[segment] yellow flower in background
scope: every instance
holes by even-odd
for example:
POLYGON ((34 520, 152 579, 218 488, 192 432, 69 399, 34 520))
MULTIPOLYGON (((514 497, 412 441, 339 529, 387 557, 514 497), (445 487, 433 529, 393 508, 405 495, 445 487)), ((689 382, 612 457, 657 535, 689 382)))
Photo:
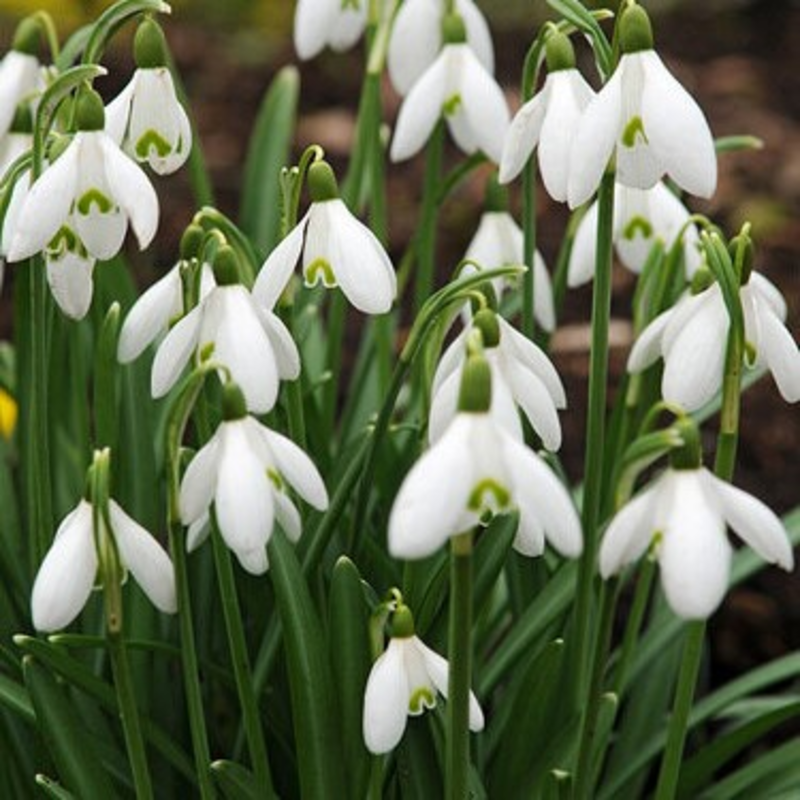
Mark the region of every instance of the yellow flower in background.
POLYGON ((0 388, 0 434, 7 440, 11 438, 15 429, 18 416, 18 407, 14 398, 4 389, 0 388))

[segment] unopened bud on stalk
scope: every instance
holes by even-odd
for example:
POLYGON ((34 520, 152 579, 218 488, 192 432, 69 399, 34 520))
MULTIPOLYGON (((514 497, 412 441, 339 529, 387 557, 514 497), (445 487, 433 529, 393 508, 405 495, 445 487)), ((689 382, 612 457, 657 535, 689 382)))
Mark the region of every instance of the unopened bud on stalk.
POLYGON ((134 59, 138 68, 145 69, 153 69, 165 67, 167 63, 167 47, 163 31, 158 23, 148 17, 143 20, 137 30, 134 41, 134 59))
POLYGON ((497 347, 499 345, 501 333, 497 316, 493 310, 485 308, 477 312, 473 319, 473 326, 481 331, 482 339, 483 348, 489 349, 497 347))
POLYGON ((553 72, 575 68, 576 64, 574 49, 569 37, 559 31, 555 31, 548 36, 545 47, 548 72, 553 72))
POLYGON ((491 371, 488 363, 481 353, 468 356, 464 366, 461 381, 458 403, 459 412, 478 413, 487 413, 491 404, 491 371))
POLYGON ((227 244, 221 244, 214 258, 213 270, 216 283, 220 286, 229 286, 239 284, 239 266, 238 257, 233 247, 227 244))
POLYGON ((623 13, 619 23, 620 27, 620 46, 623 54, 629 54, 654 49, 652 26, 647 12, 640 5, 631 5, 623 13))
POLYGON ((338 185, 332 167, 325 161, 316 161, 308 168, 308 186, 312 202, 323 202, 338 199, 339 195, 338 185))
POLYGON ((411 610, 404 604, 400 604, 392 615, 390 625, 390 634, 392 638, 408 638, 415 635, 415 628, 413 616, 411 610))
POLYGON ((670 452, 670 464, 673 469, 680 470, 696 470, 702 466, 702 451, 699 430, 693 419, 689 417, 682 417, 674 425, 683 440, 683 445, 670 452))
POLYGON ((75 117, 77 129, 81 131, 103 131, 105 124, 105 111, 102 99, 98 93, 92 88, 87 86, 80 91, 76 101, 75 117))
POLYGON ((245 397, 239 385, 233 381, 229 381, 223 386, 222 403, 223 420, 227 422, 242 419, 247 416, 247 409, 245 397))
POLYGON ((443 42, 446 44, 464 44, 467 40, 466 27, 462 17, 458 14, 449 14, 444 17, 442 26, 443 42))

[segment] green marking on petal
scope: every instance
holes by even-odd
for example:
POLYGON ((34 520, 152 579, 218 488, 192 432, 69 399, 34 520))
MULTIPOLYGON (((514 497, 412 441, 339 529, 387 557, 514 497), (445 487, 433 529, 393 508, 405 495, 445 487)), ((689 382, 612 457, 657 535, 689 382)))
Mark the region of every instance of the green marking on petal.
POLYGON ((632 148, 636 146, 637 142, 637 137, 640 137, 642 142, 647 144, 648 140, 646 135, 641 117, 635 116, 630 119, 625 128, 622 134, 621 140, 623 145, 628 148, 632 148))
POLYGON ((629 241, 634 240, 638 234, 646 239, 651 237, 654 233, 653 228, 649 221, 640 216, 635 216, 628 222, 623 231, 623 238, 629 241))
POLYGON ((67 225, 63 225, 53 237, 47 247, 47 253, 52 259, 56 260, 63 257, 68 253, 73 253, 82 258, 88 257, 88 252, 77 234, 72 228, 67 225))
POLYGON ((269 479, 273 484, 279 491, 284 491, 285 484, 280 474, 276 470, 272 468, 268 468, 266 471, 269 479))
POLYGON ((757 358, 757 349, 754 343, 750 341, 745 341, 744 352, 744 359, 745 363, 748 367, 752 367, 756 364, 757 358))
POLYGON ((151 149, 155 150, 156 154, 162 158, 168 156, 172 151, 172 146, 156 131, 152 129, 148 129, 136 142, 134 150, 138 158, 145 159, 149 156, 151 149))
POLYGON ((426 708, 431 709, 435 707, 436 703, 435 696, 429 687, 423 686, 414 690, 409 699, 409 714, 414 715, 419 715, 423 713, 426 708))
POLYGON ((477 513, 487 509, 498 511, 505 510, 510 506, 511 500, 510 492, 504 487, 491 478, 485 478, 476 484, 471 493, 468 500, 468 509, 477 513))
POLYGON ((342 11, 349 9, 356 11, 360 11, 360 0, 341 0, 341 7, 340 5, 342 11))
POLYGON ((312 287, 316 285, 321 281, 326 288, 333 288, 337 286, 337 282, 332 268, 329 262, 325 259, 320 257, 311 262, 305 270, 304 274, 305 282, 308 287, 312 287))
POLYGON ((96 204, 99 213, 104 214, 110 213, 114 207, 112 200, 96 188, 92 188, 83 194, 77 201, 76 205, 78 212, 82 215, 87 216, 91 211, 92 204, 96 204))
POLYGON ((457 93, 445 101, 442 106, 442 113, 446 116, 452 116, 457 113, 462 103, 461 95, 457 93))
POLYGON ((200 349, 199 354, 199 359, 200 363, 210 360, 213 355, 215 347, 214 342, 208 342, 200 349))

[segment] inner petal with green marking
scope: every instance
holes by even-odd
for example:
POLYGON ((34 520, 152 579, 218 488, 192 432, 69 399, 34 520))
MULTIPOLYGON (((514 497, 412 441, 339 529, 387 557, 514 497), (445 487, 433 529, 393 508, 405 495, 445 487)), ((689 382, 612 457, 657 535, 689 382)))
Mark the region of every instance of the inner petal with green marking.
POLYGON ((272 483, 279 491, 283 491, 285 486, 284 482, 280 474, 273 468, 269 468, 266 470, 268 478, 272 483))
POLYGON ((57 232, 53 237, 48 245, 47 250, 48 255, 57 259, 62 257, 68 253, 73 253, 82 258, 88 258, 88 253, 80 238, 73 228, 65 224, 57 232))
POLYGON ((435 707, 436 703, 435 696, 429 687, 425 686, 421 686, 414 690, 409 699, 409 714, 414 715, 422 714, 425 709, 431 709, 435 707))
POLYGON ((135 145, 135 152, 138 158, 145 159, 150 155, 151 149, 160 157, 166 157, 172 152, 173 148, 166 140, 163 136, 153 129, 148 129, 145 133, 140 136, 135 145))
POLYGON ((456 93, 446 100, 442 105, 442 113, 446 116, 454 116, 459 111, 462 101, 460 94, 456 93))
POLYGON ((511 496, 508 489, 500 484, 492 478, 484 478, 476 484, 469 496, 468 505, 469 510, 480 514, 486 511, 497 512, 508 510, 511 504, 511 496))
POLYGON ((646 135, 641 117, 637 115, 631 118, 626 125, 623 131, 621 138, 622 144, 626 147, 632 149, 638 143, 647 144, 648 140, 646 135))
POLYGON ((629 241, 633 240, 639 235, 646 239, 652 237, 654 232, 652 226, 649 221, 638 215, 631 218, 623 230, 623 238, 629 241))
POLYGON ((78 212, 84 216, 88 216, 91 212, 91 208, 93 204, 97 206, 97 211, 101 214, 107 214, 112 212, 115 206, 112 200, 100 190, 96 188, 91 188, 77 199, 76 207, 78 212))
POLYGON ((313 260, 304 270, 304 276, 305 282, 308 287, 312 287, 316 285, 321 281, 326 288, 333 288, 337 286, 337 282, 331 264, 325 259, 320 257, 313 260))

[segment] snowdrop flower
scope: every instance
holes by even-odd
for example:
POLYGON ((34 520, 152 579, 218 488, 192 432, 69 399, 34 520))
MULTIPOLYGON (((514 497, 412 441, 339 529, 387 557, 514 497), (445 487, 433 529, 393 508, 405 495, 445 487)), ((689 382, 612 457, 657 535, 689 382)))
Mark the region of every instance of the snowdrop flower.
POLYGON ((193 551, 207 536, 210 507, 212 503, 223 540, 235 554, 243 568, 253 574, 263 574, 268 568, 266 549, 276 519, 292 541, 297 541, 301 532, 300 514, 286 491, 289 486, 295 489, 301 497, 316 509, 323 511, 327 508, 328 498, 324 483, 310 458, 288 438, 271 430, 246 414, 244 396, 239 388, 228 384, 223 398, 223 421, 213 436, 189 464, 180 487, 180 512, 183 523, 190 526, 186 549, 193 551))
MULTIPOLYGON (((445 3, 441 0, 404 0, 394 19, 389 43, 387 64, 389 76, 394 87, 399 94, 405 96, 420 77, 434 62, 442 47, 442 25, 445 12, 445 3)), ((473 0, 455 0, 455 10, 463 19, 466 32, 466 41, 488 73, 494 74, 494 52, 490 31, 485 18, 473 0)))
POLYGON ((129 221, 142 249, 148 245, 156 232, 159 210, 157 197, 151 184, 140 168, 124 154, 104 131, 104 113, 101 98, 92 90, 83 90, 78 103, 77 117, 79 130, 60 157, 48 167, 33 185, 20 212, 10 246, 9 261, 19 261, 44 250, 64 228, 69 237, 75 237, 85 249, 87 255, 94 259, 108 260, 121 249, 129 221))
POLYGON ((42 72, 40 63, 37 57, 39 37, 38 23, 28 17, 17 27, 11 49, 0 61, 0 140, 10 129, 19 105, 28 103, 42 88, 42 72))
POLYGON ((547 465, 533 452, 496 422, 490 411, 492 388, 492 370, 486 359, 472 354, 464 367, 457 413, 443 434, 411 469, 401 486, 390 514, 388 530, 389 551, 394 557, 409 559, 423 558, 435 552, 450 537, 467 531, 494 514, 519 510, 520 517, 514 547, 524 555, 539 555, 544 551, 545 535, 564 556, 575 557, 582 551, 581 527, 569 494, 547 465))
POLYGON ((709 617, 721 602, 728 587, 732 552, 725 530, 729 526, 766 561, 777 564, 789 572, 793 567, 793 552, 787 535, 780 520, 767 506, 747 493, 721 480, 701 465, 698 442, 694 441, 689 447, 677 451, 671 466, 631 501, 613 518, 604 535, 599 554, 601 575, 606 578, 618 573, 627 565, 636 561, 652 546, 660 567, 662 581, 668 604, 680 616, 691 620, 709 617))
POLYGON ((106 109, 106 133, 133 158, 140 162, 147 162, 157 174, 169 174, 180 168, 189 156, 192 144, 192 131, 187 115, 177 98, 171 74, 166 65, 166 47, 161 27, 151 19, 147 19, 138 27, 134 48, 137 68, 130 82, 106 109))
POLYGON ((253 293, 258 302, 270 309, 275 305, 288 282, 297 262, 301 259, 305 284, 310 287, 320 282, 328 289, 339 285, 350 303, 365 314, 379 314, 389 312, 397 292, 396 276, 389 256, 375 235, 351 214, 340 197, 333 172, 327 162, 316 162, 309 168, 308 183, 312 202, 308 212, 267 258, 255 282, 253 293))
MULTIPOLYGON (((406 605, 400 605, 392 616, 392 634, 386 650, 373 664, 366 686, 363 710, 363 735, 366 746, 374 755, 390 752, 400 741, 405 730, 407 717, 421 715, 424 711, 435 707, 437 692, 447 699, 449 682, 447 660, 429 648, 415 635, 413 617, 406 605)), ((469 694, 469 727, 475 733, 484 729, 484 715, 473 692, 469 694)))
MULTIPOLYGON (((654 244, 660 240, 668 250, 673 245, 678 236, 682 236, 686 276, 692 278, 702 263, 697 227, 690 220, 690 213, 677 196, 659 181, 650 190, 635 189, 617 183, 615 187, 613 238, 617 254, 625 267, 637 273, 641 271, 654 244)), ((595 270, 598 205, 596 200, 586 212, 577 229, 568 267, 568 284, 572 287, 579 286, 593 279, 595 270)))
POLYGON ((552 198, 561 202, 567 200, 567 186, 570 150, 581 115, 594 96, 594 92, 575 66, 574 50, 568 37, 559 32, 552 32, 548 38, 546 46, 548 74, 541 90, 518 111, 507 133, 500 165, 499 181, 506 184, 519 174, 537 146, 539 167, 545 187, 552 198))
POLYGON ((666 173, 683 189, 694 195, 710 197, 716 188, 717 166, 714 144, 705 116, 694 100, 667 69, 653 48, 651 27, 646 12, 637 4, 624 10, 620 23, 622 56, 615 72, 585 110, 571 147, 567 198, 570 206, 574 208, 586 202, 596 189, 612 155, 616 155, 616 176, 619 181, 634 188, 648 189, 666 173))
MULTIPOLYGON (((25 109, 17 112, 9 132, 4 136, 0 136, 0 180, 4 177, 12 164, 32 147, 32 121, 29 109, 25 109)), ((0 237, 0 257, 5 259, 9 252, 11 240, 20 210, 23 204, 30 186, 30 173, 28 169, 17 180, 12 188, 11 193, 2 223, 2 233, 0 237)))
MULTIPOLYGON (((507 210, 506 193, 492 181, 487 192, 486 209, 480 219, 478 227, 467 248, 464 259, 475 263, 485 270, 510 265, 522 265, 524 257, 524 236, 522 230, 507 210)), ((537 323, 548 333, 555 329, 555 310, 551 280, 542 256, 537 248, 534 253, 533 273, 534 281, 534 315, 537 323)), ((499 301, 506 281, 498 278, 492 281, 495 294, 499 301)), ((460 274, 468 274, 477 269, 474 264, 467 263, 460 274)))
MULTIPOLYGON (((715 283, 700 294, 685 294, 675 306, 656 317, 637 339, 628 359, 628 371, 638 372, 648 367, 660 357, 664 359, 662 394, 665 400, 680 405, 688 411, 697 410, 712 399, 720 389, 724 371, 724 362, 730 321, 720 287, 715 283)), ((754 356, 749 365, 755 367, 766 366, 772 374, 781 395, 788 402, 800 401, 800 352, 785 325, 786 305, 778 289, 762 275, 753 271, 741 288, 740 295, 744 313, 745 339, 754 356)))
POLYGON ((566 407, 566 398, 563 386, 555 368, 545 353, 498 315, 487 309, 478 312, 470 325, 454 341, 442 356, 434 376, 428 433, 431 444, 439 440, 457 415, 459 389, 467 361, 467 340, 475 328, 481 331, 485 358, 490 368, 492 387, 490 415, 496 423, 518 441, 523 443, 524 439, 518 408, 522 410, 548 450, 557 451, 561 443, 561 431, 557 410, 566 407))
POLYGON ((509 121, 509 114, 503 92, 466 42, 466 31, 461 17, 454 15, 447 17, 444 26, 445 44, 435 61, 414 84, 400 108, 390 152, 391 160, 397 162, 410 158, 423 147, 440 118, 444 115, 452 136, 461 150, 469 155, 479 149, 496 162, 500 161, 505 136, 509 121))
MULTIPOLYGON (((260 307, 248 290, 238 283, 238 272, 235 255, 230 245, 222 245, 216 255, 214 269, 216 284, 199 303, 171 329, 160 345, 153 362, 151 378, 151 394, 156 398, 164 396, 173 386, 193 354, 202 359, 210 356, 217 363, 227 368, 231 379, 241 386, 249 410, 255 413, 265 413, 272 409, 277 398, 280 379, 295 380, 300 374, 299 354, 291 335, 279 318, 270 309, 260 307)), ((153 307, 161 304, 161 296, 150 296, 141 315, 143 330, 151 323, 153 307)), ((125 355, 135 352, 142 340, 150 336, 134 328, 125 344, 125 355), (137 346, 127 350, 133 342, 137 346)))
MULTIPOLYGON (((54 541, 37 574, 32 593, 32 613, 34 628, 44 632, 57 631, 69 625, 78 615, 86 603, 94 586, 99 564, 93 528, 93 508, 89 500, 84 499, 63 519, 56 533, 54 541)), ((166 552, 151 534, 125 513, 114 500, 109 500, 110 533, 114 538, 122 565, 130 570, 145 593, 157 608, 164 613, 176 613, 177 605, 173 567, 166 552)))
POLYGON ((295 13, 294 26, 294 42, 299 57, 304 60, 316 57, 327 45, 336 51, 345 51, 354 45, 363 33, 366 25, 369 0, 298 0, 295 13))

